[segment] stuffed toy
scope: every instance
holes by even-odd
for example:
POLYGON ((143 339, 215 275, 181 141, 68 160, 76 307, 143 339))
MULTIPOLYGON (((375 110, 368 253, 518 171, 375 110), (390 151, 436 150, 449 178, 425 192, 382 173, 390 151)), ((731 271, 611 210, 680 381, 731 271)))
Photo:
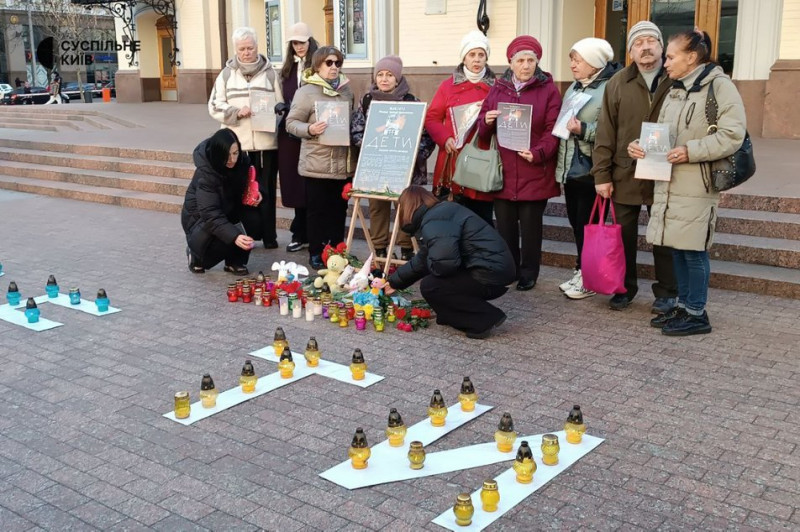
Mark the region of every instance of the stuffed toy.
POLYGON ((349 280, 348 287, 350 292, 366 290, 369 286, 371 277, 371 267, 373 256, 371 253, 360 270, 349 280))
POLYGON ((328 286, 332 294, 342 291, 342 287, 338 283, 339 278, 349 265, 348 260, 342 255, 332 253, 328 258, 326 264, 327 268, 317 271, 321 277, 316 278, 314 282, 315 288, 320 289, 324 285, 328 286))

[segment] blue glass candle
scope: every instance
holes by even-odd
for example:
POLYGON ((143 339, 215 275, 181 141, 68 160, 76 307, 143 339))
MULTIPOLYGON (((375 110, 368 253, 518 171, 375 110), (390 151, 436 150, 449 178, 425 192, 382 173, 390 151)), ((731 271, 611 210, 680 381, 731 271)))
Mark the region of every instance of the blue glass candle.
POLYGON ((71 305, 81 305, 81 288, 70 288, 69 293, 69 301, 71 305))
POLYGON ((38 323, 40 316, 40 312, 34 299, 35 298, 28 298, 26 306, 25 315, 29 323, 38 323))
POLYGON ((46 290, 48 298, 57 298, 59 291, 59 287, 55 278, 54 275, 51 274, 48 279, 46 285, 46 290))
POLYGON ((18 305, 20 301, 21 295, 18 289, 17 285, 14 281, 10 281, 8 289, 7 296, 8 303, 13 306, 18 305))
POLYGON ((108 311, 109 305, 109 300, 106 291, 102 288, 100 288, 97 293, 97 296, 95 301, 97 308, 99 312, 104 312, 108 311))

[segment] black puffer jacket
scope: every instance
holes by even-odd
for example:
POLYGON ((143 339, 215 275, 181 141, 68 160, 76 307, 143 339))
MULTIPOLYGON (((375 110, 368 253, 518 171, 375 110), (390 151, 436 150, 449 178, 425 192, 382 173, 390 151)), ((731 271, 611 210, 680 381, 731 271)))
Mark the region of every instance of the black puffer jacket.
POLYGON ((474 279, 486 285, 506 286, 515 280, 515 266, 510 250, 498 232, 470 210, 456 203, 444 202, 429 208, 424 205, 420 206, 412 217, 412 222, 401 229, 415 236, 420 246, 419 252, 411 260, 397 269, 389 278, 391 286, 398 289, 406 288, 429 274, 441 277, 453 276, 458 270, 468 270, 474 279))
POLYGON ((208 158, 207 149, 208 141, 204 140, 195 148, 193 155, 196 170, 186 193, 181 215, 181 223, 187 238, 187 242, 192 251, 201 256, 211 238, 216 238, 231 245, 242 232, 235 224, 239 222, 243 196, 247 181, 247 172, 251 162, 243 151, 236 166, 232 169, 225 168, 222 172, 213 167, 208 158))

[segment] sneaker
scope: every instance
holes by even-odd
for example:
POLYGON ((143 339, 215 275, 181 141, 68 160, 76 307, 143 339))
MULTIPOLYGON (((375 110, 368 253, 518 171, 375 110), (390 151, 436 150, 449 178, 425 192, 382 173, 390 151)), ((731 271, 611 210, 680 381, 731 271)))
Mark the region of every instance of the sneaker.
POLYGON ((413 248, 401 248, 401 260, 405 261, 409 261, 413 258, 414 254, 414 252, 413 248))
POLYGON ((580 270, 574 269, 572 278, 565 282, 560 284, 559 288, 562 292, 566 292, 576 284, 580 279, 582 283, 582 275, 580 270))
POLYGON ((624 294, 615 294, 609 302, 609 307, 613 310, 622 310, 628 307, 632 300, 628 295, 624 294))
POLYGON ((656 298, 651 307, 651 313, 656 314, 664 314, 668 312, 677 306, 677 298, 665 297, 656 298))
POLYGON ((312 269, 316 270, 324 269, 325 265, 320 255, 315 255, 311 257, 310 258, 309 263, 312 269))
POLYGON ((564 292, 564 295, 570 299, 578 300, 590 297, 596 295, 596 292, 587 289, 583 286, 582 277, 580 277, 580 272, 577 273, 578 281, 574 285, 564 292))
POLYGON ((650 326, 657 328, 663 328, 669 321, 677 318, 681 316, 686 313, 685 309, 680 307, 674 307, 667 312, 660 314, 656 317, 650 320, 650 326))
POLYGON ((698 316, 692 315, 687 312, 666 323, 662 329, 662 334, 669 336, 686 336, 710 333, 712 329, 707 313, 704 311, 702 315, 698 316))
POLYGON ((291 243, 286 246, 286 251, 289 252, 297 252, 302 250, 303 249, 308 247, 308 243, 304 242, 292 241, 291 243))

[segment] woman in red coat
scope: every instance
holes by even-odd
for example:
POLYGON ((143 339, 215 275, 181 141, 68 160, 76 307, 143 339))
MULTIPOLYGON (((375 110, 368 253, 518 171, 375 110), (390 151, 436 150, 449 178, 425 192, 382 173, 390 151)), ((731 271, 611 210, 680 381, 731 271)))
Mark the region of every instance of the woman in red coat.
POLYGON ((532 105, 532 118, 530 126, 530 150, 514 151, 498 146, 503 166, 503 189, 495 193, 494 205, 498 231, 506 241, 516 262, 518 275, 517 290, 530 290, 535 286, 539 273, 541 257, 543 216, 548 198, 560 196, 560 188, 555 179, 556 156, 558 149, 558 139, 551 134, 561 106, 561 96, 550 75, 537 66, 542 53, 541 43, 531 36, 524 35, 515 38, 508 46, 507 55, 510 67, 494 85, 482 106, 478 122, 480 139, 488 145, 496 131, 496 120, 500 113, 497 109, 499 102, 532 105))
MULTIPOLYGON (((426 113, 425 128, 439 148, 434 174, 434 193, 450 187, 454 195, 460 196, 460 202, 493 226, 493 195, 461 187, 450 182, 460 148, 456 147, 455 133, 450 110, 451 108, 484 100, 495 81, 495 75, 487 65, 489 50, 488 38, 478 30, 473 30, 462 38, 460 52, 461 62, 451 77, 441 83, 426 113)), ((475 132, 471 132, 465 143, 470 141, 475 132)))

